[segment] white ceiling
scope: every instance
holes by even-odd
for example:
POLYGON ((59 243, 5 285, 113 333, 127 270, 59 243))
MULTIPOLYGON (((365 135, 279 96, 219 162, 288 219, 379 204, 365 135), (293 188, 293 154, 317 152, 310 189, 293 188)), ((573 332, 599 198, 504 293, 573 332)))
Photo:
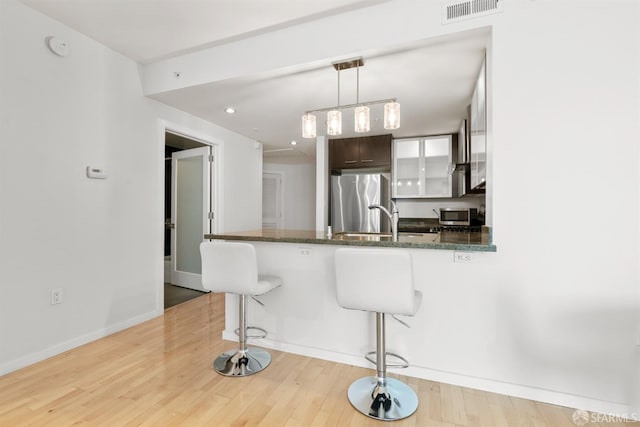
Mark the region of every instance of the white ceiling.
MULTIPOLYGON (((141 63, 146 63, 304 22, 386 1, 336 0, 310 1, 268 0, 20 0, 28 5, 141 63)), ((316 140, 302 140, 301 135, 301 116, 304 111, 335 106, 337 102, 337 73, 331 65, 322 66, 301 64, 296 68, 186 88, 154 95, 155 99, 263 143, 266 156, 276 156, 288 161, 311 161, 314 157, 316 140), (223 111, 228 105, 236 108, 237 114, 229 115, 223 111), (291 151, 290 140, 296 140, 299 144, 291 151)), ((394 138, 452 132, 457 130, 471 97, 476 78, 484 56, 489 31, 485 28, 456 34, 389 51, 363 52, 364 65, 360 70, 360 102, 396 97, 401 105, 401 128, 393 131, 394 138)), ((341 71, 340 104, 354 103, 356 99, 356 70, 341 71)), ((371 134, 389 133, 382 128, 382 105, 373 105, 371 109, 371 134)), ((354 136, 352 110, 343 110, 343 137, 354 136)), ((324 135, 325 113, 317 113, 318 135, 324 135)))
POLYGON ((312 0, 110 0, 20 0, 20 1, 140 63, 147 63, 164 58, 262 33, 268 31, 383 2, 389 0, 312 0))

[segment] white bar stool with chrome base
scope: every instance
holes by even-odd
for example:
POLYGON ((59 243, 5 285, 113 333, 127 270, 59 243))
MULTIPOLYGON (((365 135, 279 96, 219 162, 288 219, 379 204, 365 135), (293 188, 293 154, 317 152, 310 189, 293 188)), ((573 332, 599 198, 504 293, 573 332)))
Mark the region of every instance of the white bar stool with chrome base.
POLYGON ((365 357, 376 365, 376 376, 361 378, 352 383, 348 390, 348 398, 353 407, 362 413, 372 418, 388 421, 403 419, 413 414, 418 408, 418 396, 407 384, 385 375, 387 367, 408 367, 408 363, 404 358, 386 351, 385 332, 385 314, 414 316, 421 304, 422 294, 414 289, 411 255, 406 251, 395 249, 371 248, 338 248, 335 253, 335 265, 338 303, 342 308, 376 312, 376 351, 368 353, 365 357), (387 364, 386 355, 400 359, 404 363, 395 365, 387 364), (375 353, 376 357, 375 361, 369 357, 375 353))
POLYGON ((201 243, 200 248, 202 263, 202 279, 203 287, 214 292, 225 292, 239 295, 239 327, 237 331, 239 338, 239 350, 223 353, 214 360, 214 369, 222 375, 240 377, 247 376, 262 371, 271 363, 271 356, 267 351, 257 348, 248 348, 246 344, 247 338, 264 338, 267 334, 264 329, 247 325, 246 319, 247 303, 247 298, 262 295, 281 285, 283 281, 277 276, 258 276, 255 248, 250 244, 242 242, 226 242, 215 241, 201 243), (262 334, 250 336, 246 333, 248 329, 258 330, 262 334))

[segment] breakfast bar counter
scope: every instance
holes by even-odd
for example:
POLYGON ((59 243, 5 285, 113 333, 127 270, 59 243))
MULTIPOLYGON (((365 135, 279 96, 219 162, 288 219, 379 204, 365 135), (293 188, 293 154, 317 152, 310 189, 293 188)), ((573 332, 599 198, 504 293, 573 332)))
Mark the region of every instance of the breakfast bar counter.
POLYGON ((484 226, 480 232, 463 232, 441 231, 437 233, 422 233, 400 232, 396 242, 392 241, 390 233, 335 233, 329 236, 325 232, 305 230, 266 229, 220 234, 208 234, 203 237, 207 239, 234 240, 257 242, 267 242, 353 246, 395 247, 402 248, 447 250, 489 252, 496 252, 496 246, 491 243, 491 229, 484 226))
MULTIPOLYGON (((359 233, 333 234, 330 238, 320 231, 262 230, 204 235, 205 239, 248 242, 256 249, 258 274, 281 277, 284 285, 258 298, 264 305, 251 303, 248 322, 268 330, 268 338, 253 341, 253 345, 364 367, 373 367, 363 358, 363 354, 375 348, 375 338, 371 332, 375 314, 342 309, 336 301, 335 250, 345 246, 404 250, 411 254, 415 289, 423 293, 422 305, 415 316, 402 319, 411 329, 390 319, 387 325, 387 349, 409 359, 410 367, 397 373, 426 379, 454 381, 458 374, 483 375, 472 369, 466 372, 450 362, 474 348, 480 357, 495 324, 486 313, 494 313, 496 300, 488 297, 496 284, 488 282, 486 270, 495 268, 495 246, 490 243, 488 232, 464 233, 399 233, 399 242, 392 242, 390 235, 359 233), (464 330, 469 337, 464 340, 452 338, 464 330), (474 320, 461 323, 461 319, 474 320)), ((225 340, 238 342, 234 331, 238 326, 238 297, 228 293, 225 298, 225 328, 222 335, 225 340)), ((391 279, 388 292, 393 292, 394 284, 391 279)))

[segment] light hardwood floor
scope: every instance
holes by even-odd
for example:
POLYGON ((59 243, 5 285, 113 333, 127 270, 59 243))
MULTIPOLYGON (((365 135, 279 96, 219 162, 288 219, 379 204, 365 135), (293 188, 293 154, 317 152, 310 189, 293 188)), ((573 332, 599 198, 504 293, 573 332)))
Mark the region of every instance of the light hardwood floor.
MULTIPOLYGON (((270 350, 273 358, 271 366, 261 373, 246 378, 226 378, 212 371, 212 361, 218 354, 236 346, 220 338, 224 320, 223 294, 207 294, 166 310, 163 316, 33 365, 0 378, 0 426, 67 426, 72 425, 111 426, 131 425, 158 426, 180 425, 233 426, 344 426, 392 425, 371 419, 355 411, 347 401, 346 391, 350 383, 359 377, 373 374, 371 370, 270 350)), ((405 381, 419 394, 420 406, 412 417, 391 424, 394 426, 489 426, 574 427, 571 409, 439 383, 392 374, 405 381)), ((605 423, 603 427, 630 425, 622 423, 605 423)))

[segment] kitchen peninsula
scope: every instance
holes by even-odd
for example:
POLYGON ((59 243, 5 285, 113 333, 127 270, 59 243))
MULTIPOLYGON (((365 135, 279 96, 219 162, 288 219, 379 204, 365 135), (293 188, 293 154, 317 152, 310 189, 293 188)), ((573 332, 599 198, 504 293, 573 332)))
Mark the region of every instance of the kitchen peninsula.
MULTIPOLYGON (((342 309, 336 302, 334 266, 334 253, 339 246, 350 245, 373 247, 397 247, 410 252, 413 260, 413 273, 416 289, 423 293, 423 304, 415 316, 401 318, 412 327, 408 328, 390 318, 387 323, 387 349, 408 358, 410 365, 408 369, 390 371, 391 375, 406 375, 428 379, 453 382, 452 377, 461 373, 447 372, 451 351, 460 351, 454 339, 450 348, 433 348, 433 342, 440 341, 439 333, 441 322, 456 325, 461 317, 457 311, 462 310, 468 314, 474 311, 467 306, 470 302, 460 298, 470 286, 477 286, 476 274, 494 264, 496 247, 491 243, 489 229, 484 227, 481 233, 400 233, 398 242, 392 242, 390 236, 361 233, 335 234, 329 238, 321 231, 266 230, 206 235, 204 239, 246 241, 252 243, 256 249, 259 274, 280 276, 283 280, 283 286, 259 298, 264 305, 253 304, 248 312, 248 323, 267 329, 268 338, 254 341, 253 345, 364 367, 374 367, 363 359, 363 354, 375 348, 374 314, 342 309), (462 264, 454 259, 455 251, 464 251, 468 257, 462 264), (457 300, 456 304, 442 304, 457 300)), ((236 341, 235 329, 238 321, 238 297, 227 294, 225 305, 225 328, 223 338, 230 341, 236 341)), ((490 310, 495 301, 484 301, 481 310, 490 310)), ((472 327, 494 328, 480 321, 472 327)), ((394 282, 389 282, 389 293, 393 292, 394 282)))

